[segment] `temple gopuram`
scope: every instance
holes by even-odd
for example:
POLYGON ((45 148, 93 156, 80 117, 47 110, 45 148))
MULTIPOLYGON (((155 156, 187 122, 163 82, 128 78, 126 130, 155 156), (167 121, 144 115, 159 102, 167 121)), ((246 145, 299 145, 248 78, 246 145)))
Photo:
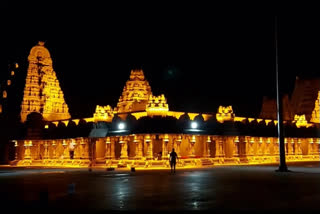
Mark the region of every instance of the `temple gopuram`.
MULTIPOLYGON (((158 168, 169 167, 168 154, 174 147, 180 159, 176 167, 196 167, 222 165, 254 164, 273 163, 279 162, 279 143, 277 135, 277 125, 275 103, 271 100, 264 99, 262 110, 260 118, 241 117, 234 112, 232 106, 220 106, 214 113, 184 112, 170 110, 165 94, 154 95, 148 82, 142 70, 132 70, 117 104, 115 107, 97 105, 92 117, 75 119, 71 117, 56 75, 48 49, 41 42, 31 49, 28 59, 29 63, 21 108, 21 120, 23 124, 16 138, 11 140, 15 147, 15 160, 11 161, 11 165, 16 166, 78 167, 87 167, 118 168, 125 167, 148 168, 158 168)), ((292 98, 284 96, 284 101, 286 109, 284 120, 285 149, 287 161, 319 161, 320 129, 319 106, 320 94, 319 83, 318 88, 308 85, 304 87, 302 81, 298 80, 292 98)))

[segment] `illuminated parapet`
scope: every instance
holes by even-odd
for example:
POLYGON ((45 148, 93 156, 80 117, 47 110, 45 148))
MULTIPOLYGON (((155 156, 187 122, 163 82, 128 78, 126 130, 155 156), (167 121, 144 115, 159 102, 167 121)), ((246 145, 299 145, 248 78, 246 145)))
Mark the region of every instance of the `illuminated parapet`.
POLYGON ((235 117, 235 114, 233 112, 232 106, 226 106, 228 107, 220 106, 219 105, 218 113, 216 115, 216 119, 221 123, 223 123, 225 121, 233 121, 235 117))
POLYGON ((148 115, 155 115, 166 116, 169 110, 167 102, 164 95, 163 94, 160 96, 154 96, 150 95, 147 106, 146 105, 146 110, 148 115))
POLYGON ((316 123, 320 123, 320 109, 319 111, 320 105, 320 92, 319 90, 317 100, 315 101, 315 105, 314 109, 312 113, 310 122, 316 123))
POLYGON ((105 106, 101 106, 97 105, 96 108, 95 112, 93 116, 95 122, 98 121, 102 121, 111 122, 114 115, 113 111, 110 105, 105 106))
POLYGON ((43 115, 43 118, 48 121, 69 119, 70 117, 68 106, 65 102, 63 93, 61 89, 55 72, 52 66, 52 60, 49 53, 48 49, 44 47, 44 42, 40 42, 32 48, 28 57, 29 64, 27 74, 24 90, 23 100, 21 106, 21 120, 23 123, 26 119, 27 115, 33 112, 37 112, 43 115))
POLYGON ((148 81, 145 78, 142 70, 132 70, 130 75, 130 79, 127 81, 122 93, 122 94, 119 99, 117 106, 115 110, 119 113, 128 112, 145 111, 147 103, 148 103, 149 96, 152 95, 151 88, 148 81))
POLYGON ((303 127, 307 127, 307 128, 313 125, 311 124, 309 124, 306 119, 305 115, 304 114, 302 115, 295 115, 293 123, 295 123, 297 127, 298 128, 303 127))

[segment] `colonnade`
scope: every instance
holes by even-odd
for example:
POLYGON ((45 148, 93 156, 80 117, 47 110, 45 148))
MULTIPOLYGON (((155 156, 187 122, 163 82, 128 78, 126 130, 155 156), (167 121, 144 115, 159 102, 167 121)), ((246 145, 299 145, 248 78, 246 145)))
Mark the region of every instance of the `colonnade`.
MULTIPOLYGON (((233 136, 218 136, 183 134, 136 134, 138 135, 118 136, 114 136, 99 138, 83 138, 61 139, 39 140, 20 140, 15 142, 16 152, 16 161, 32 164, 33 161, 54 160, 88 160, 93 162, 97 159, 102 160, 166 160, 173 147, 181 159, 206 158, 214 159, 216 163, 222 163, 234 160, 234 163, 272 162, 277 161, 279 154, 279 145, 278 138, 274 137, 233 136)), ((298 160, 319 159, 319 138, 285 138, 285 144, 286 158, 290 161, 298 160)))

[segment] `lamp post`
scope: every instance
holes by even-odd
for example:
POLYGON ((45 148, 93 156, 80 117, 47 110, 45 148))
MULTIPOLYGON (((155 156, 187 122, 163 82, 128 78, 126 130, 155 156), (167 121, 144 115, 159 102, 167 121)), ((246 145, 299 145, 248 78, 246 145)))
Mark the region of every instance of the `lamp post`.
POLYGON ((286 166, 285 151, 284 139, 283 130, 283 115, 282 98, 280 90, 280 81, 278 67, 278 51, 277 32, 277 17, 275 17, 275 42, 276 60, 275 58, 276 66, 276 79, 277 99, 277 108, 278 130, 279 146, 280 162, 278 170, 275 171, 280 172, 288 172, 287 165, 286 166))

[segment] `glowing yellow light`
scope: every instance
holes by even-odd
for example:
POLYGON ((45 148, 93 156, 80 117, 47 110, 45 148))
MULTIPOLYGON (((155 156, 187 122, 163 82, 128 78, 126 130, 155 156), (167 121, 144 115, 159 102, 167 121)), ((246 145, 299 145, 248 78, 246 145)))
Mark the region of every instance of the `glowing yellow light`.
POLYGON ((15 72, 13 71, 11 71, 11 76, 14 76, 15 74, 15 72))
POLYGON ((236 136, 234 142, 239 142, 239 138, 240 137, 236 136))
POLYGON ((193 134, 191 141, 193 143, 197 142, 196 141, 196 138, 193 134))
POLYGON ((110 137, 107 137, 105 144, 106 142, 106 144, 110 144, 111 142, 110 137))
POLYGON ((45 129, 48 129, 49 127, 49 125, 45 125, 45 129))
POLYGON ((7 93, 4 89, 3 94, 3 98, 7 98, 7 93))
POLYGON ((315 106, 313 111, 312 112, 310 122, 316 123, 320 123, 320 90, 318 93, 318 96, 315 102, 315 106))
POLYGON ((207 142, 210 143, 211 141, 211 139, 209 135, 207 138, 207 142))
POLYGON ((33 112, 37 112, 41 114, 46 121, 60 120, 70 119, 69 109, 64 99, 64 96, 58 81, 55 71, 53 70, 52 61, 50 54, 48 50, 44 45, 45 44, 40 43, 31 49, 28 58, 29 63, 22 101, 21 106, 21 110, 20 114, 22 123, 26 120, 28 114, 33 112), (34 72, 37 71, 41 72, 40 76, 38 72, 34 72), (44 96, 47 99, 43 99, 44 96), (41 90, 42 96, 40 93, 41 90))
POLYGON ((32 141, 30 140, 28 141, 24 141, 24 146, 29 147, 33 146, 32 141))

